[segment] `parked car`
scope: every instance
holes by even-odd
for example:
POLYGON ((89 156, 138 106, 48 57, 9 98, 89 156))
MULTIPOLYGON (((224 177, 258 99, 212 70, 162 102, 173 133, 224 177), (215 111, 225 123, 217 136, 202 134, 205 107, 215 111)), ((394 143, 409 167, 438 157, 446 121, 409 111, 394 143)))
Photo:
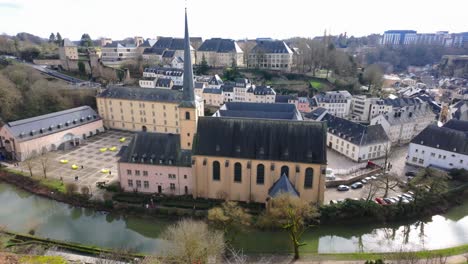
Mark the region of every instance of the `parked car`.
POLYGON ((406 193, 412 196, 414 196, 414 192, 410 191, 409 191, 406 193))
POLYGON ((387 205, 387 204, 384 200, 383 198, 378 197, 374 199, 376 200, 375 201, 379 204, 383 205, 387 205))
POLYGON ((399 199, 395 197, 390 197, 389 199, 391 200, 393 204, 394 204, 398 203, 399 199))
POLYGON ((363 184, 360 182, 356 182, 352 184, 351 187, 353 189, 358 189, 363 187, 363 184))
POLYGON ((402 198, 401 197, 400 202, 404 204, 409 204, 410 202, 410 201, 404 198, 402 198))
POLYGON ((362 179, 361 182, 363 184, 367 184, 367 180, 366 179, 362 179))
POLYGON ((378 178, 376 176, 372 176, 370 177, 372 180, 376 180, 378 178))
POLYGON ((372 180, 372 178, 370 177, 366 177, 365 180, 368 181, 372 180))
POLYGON ((412 177, 416 176, 416 172, 410 171, 409 171, 404 174, 407 176, 411 176, 412 177))
POLYGON ((326 171, 326 180, 335 180, 336 178, 334 174, 332 169, 331 168, 327 168, 326 171))
POLYGON ((339 202, 335 200, 330 200, 330 204, 336 204, 339 202))
POLYGON ((413 196, 407 193, 406 193, 401 196, 405 197, 407 200, 411 201, 415 201, 414 200, 413 196))
POLYGON ((345 185, 339 185, 337 189, 339 191, 347 191, 351 188, 349 186, 345 185))
POLYGON ((388 204, 393 204, 397 202, 393 200, 391 200, 393 199, 386 197, 388 198, 383 198, 384 201, 388 204))

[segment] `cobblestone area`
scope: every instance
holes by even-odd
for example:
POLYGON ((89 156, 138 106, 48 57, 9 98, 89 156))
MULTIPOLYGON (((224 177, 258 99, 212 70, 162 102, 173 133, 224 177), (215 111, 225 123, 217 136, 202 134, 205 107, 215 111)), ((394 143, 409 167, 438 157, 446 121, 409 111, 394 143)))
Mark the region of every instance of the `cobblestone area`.
MULTIPOLYGON (((97 190, 96 186, 96 182, 103 182, 110 183, 117 180, 118 175, 117 168, 118 154, 122 146, 126 146, 132 138, 132 133, 119 131, 108 131, 84 140, 84 143, 77 147, 67 151, 58 151, 47 153, 47 177, 50 178, 62 179, 66 182, 75 182, 80 186, 87 186, 91 189, 92 193, 97 190), (74 170, 70 167, 74 164, 78 166, 78 170, 74 170), (123 137, 127 139, 122 143, 118 140, 123 137), (60 160, 68 160, 67 164, 60 163, 60 160), (101 173, 102 168, 110 171, 106 173, 101 173), (116 147, 116 151, 109 151, 110 147, 116 147), (108 148, 103 152, 100 151, 101 148, 108 148), (78 180, 74 181, 77 176, 78 180)), ((41 161, 42 158, 36 158, 32 160, 33 174, 36 176, 43 176, 41 161)), ((26 162, 21 162, 18 168, 24 172, 28 172, 28 167, 26 162)))

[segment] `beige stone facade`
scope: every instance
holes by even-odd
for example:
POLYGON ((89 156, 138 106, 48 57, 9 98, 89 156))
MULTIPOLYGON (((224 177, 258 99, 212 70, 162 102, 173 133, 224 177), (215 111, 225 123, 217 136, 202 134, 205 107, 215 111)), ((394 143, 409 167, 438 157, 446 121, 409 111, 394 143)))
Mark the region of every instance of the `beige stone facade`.
POLYGON ((268 191, 279 178, 283 169, 287 167, 289 171, 288 178, 300 194, 300 198, 314 203, 323 203, 324 193, 324 177, 321 173, 327 165, 287 162, 281 161, 238 159, 234 158, 199 156, 197 155, 193 157, 194 164, 192 166, 194 178, 193 194, 195 198, 200 197, 264 203, 268 197, 268 191), (310 168, 313 170, 313 182, 311 188, 304 188, 305 171, 310 168), (241 164, 242 172, 241 182, 234 181, 234 167, 236 163, 241 164), (220 180, 213 180, 213 165, 216 160, 220 163, 220 180), (258 165, 264 165, 264 184, 258 184, 257 180, 258 165))

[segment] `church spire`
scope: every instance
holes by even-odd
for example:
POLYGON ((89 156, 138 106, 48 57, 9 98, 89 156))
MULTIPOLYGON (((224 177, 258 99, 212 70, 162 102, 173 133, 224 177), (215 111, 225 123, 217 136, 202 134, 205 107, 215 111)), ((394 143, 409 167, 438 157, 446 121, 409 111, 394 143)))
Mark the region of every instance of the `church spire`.
POLYGON ((195 106, 194 84, 193 75, 193 70, 191 58, 191 52, 190 39, 188 29, 187 8, 185 8, 185 25, 184 48, 184 66, 183 89, 183 105, 191 105, 195 106))

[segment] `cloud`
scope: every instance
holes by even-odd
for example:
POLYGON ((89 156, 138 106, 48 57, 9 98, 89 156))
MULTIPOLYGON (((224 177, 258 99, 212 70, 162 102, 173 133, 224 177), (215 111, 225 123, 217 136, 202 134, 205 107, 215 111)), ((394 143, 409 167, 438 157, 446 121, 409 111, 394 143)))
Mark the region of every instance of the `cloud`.
POLYGON ((0 9, 6 8, 11 9, 20 9, 22 8, 20 4, 9 2, 0 2, 0 9))

